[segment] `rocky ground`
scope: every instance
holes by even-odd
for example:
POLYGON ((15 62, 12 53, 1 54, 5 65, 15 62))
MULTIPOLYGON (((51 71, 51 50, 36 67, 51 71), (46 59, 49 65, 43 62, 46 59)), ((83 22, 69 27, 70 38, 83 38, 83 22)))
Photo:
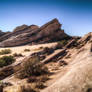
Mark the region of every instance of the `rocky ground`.
POLYGON ((40 27, 33 25, 30 26, 24 25, 21 27, 17 27, 13 32, 9 33, 2 33, 2 34, 1 38, 6 37, 3 41, 1 39, 0 46, 1 46, 0 50, 0 61, 2 65, 2 60, 1 60, 3 56, 12 56, 16 59, 15 60, 14 62, 8 65, 6 65, 0 68, 0 92, 92 92, 92 72, 91 74, 92 68, 92 34, 91 32, 87 34, 83 37, 71 37, 64 33, 64 31, 60 29, 61 26, 57 19, 55 19, 44 25, 45 26, 40 27), (11 51, 12 52, 7 54, 1 53, 2 50, 6 50, 7 49, 11 51), (28 38, 25 39, 27 40, 22 41, 24 39, 23 36, 28 38), (31 33, 35 33, 35 36, 31 36, 34 35, 31 33), (41 38, 41 41, 36 39, 41 38), (29 36, 25 34, 30 34, 30 36, 29 36), (26 41, 27 41, 26 45, 24 45, 26 41), (32 29, 30 33, 30 28, 32 29), (18 45, 23 45, 21 46, 16 46, 18 45), (57 33, 56 35, 56 31, 58 31, 57 33), (36 33, 34 32, 38 32, 38 34, 36 33), (21 40, 22 42, 20 42, 20 38, 21 40), (9 47, 6 46, 11 46, 9 47))

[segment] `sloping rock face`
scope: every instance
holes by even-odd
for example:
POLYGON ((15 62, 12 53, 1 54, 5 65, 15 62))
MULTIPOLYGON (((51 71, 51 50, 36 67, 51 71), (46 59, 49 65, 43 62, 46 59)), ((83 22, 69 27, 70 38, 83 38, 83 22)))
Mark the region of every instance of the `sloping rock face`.
MULTIPOLYGON (((23 34, 28 33, 32 31, 37 30, 39 27, 35 25, 27 26, 28 25, 24 25, 20 26, 17 26, 19 27, 15 28, 13 32, 9 32, 3 36, 1 37, 0 38, 0 42, 5 41, 6 39, 8 39, 6 40, 11 39, 11 37, 15 37, 16 39, 15 35, 16 36, 23 34)), ((14 40, 14 39, 13 38, 13 40, 14 40)))
POLYGON ((92 41, 92 32, 90 32, 87 34, 79 40, 80 41, 78 42, 83 44, 84 43, 85 44, 90 41, 92 41))
POLYGON ((24 45, 29 43, 33 44, 34 43, 38 44, 36 43, 41 43, 52 42, 61 40, 65 38, 66 38, 70 37, 66 34, 65 34, 63 30, 61 30, 61 25, 57 19, 53 19, 53 20, 47 23, 41 27, 39 28, 38 26, 34 25, 29 26, 25 25, 20 26, 18 27, 12 32, 1 37, 0 38, 1 43, 0 41, 0 47, 8 47, 15 46, 24 45))
POLYGON ((92 69, 92 61, 91 63, 92 59, 92 53, 91 48, 92 50, 92 45, 91 43, 87 43, 84 47, 82 47, 80 52, 78 54, 77 52, 71 64, 70 65, 69 67, 68 65, 68 70, 66 74, 60 78, 54 83, 50 86, 40 92, 92 92, 92 71, 91 73, 92 69))

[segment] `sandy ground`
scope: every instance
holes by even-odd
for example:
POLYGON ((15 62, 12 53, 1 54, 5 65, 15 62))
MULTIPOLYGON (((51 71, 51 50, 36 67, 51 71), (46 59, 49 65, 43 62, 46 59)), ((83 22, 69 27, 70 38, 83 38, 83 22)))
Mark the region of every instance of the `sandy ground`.
MULTIPOLYGON (((68 64, 67 66, 63 66, 63 67, 58 65, 58 63, 54 62, 52 62, 48 64, 47 63, 48 68, 52 71, 53 74, 50 76, 50 80, 49 80, 46 82, 47 88, 43 90, 40 91, 43 92, 86 92, 87 88, 85 90, 84 87, 86 86, 90 86, 89 82, 91 82, 91 76, 92 74, 90 73, 88 73, 92 70, 92 62, 89 61, 92 61, 92 53, 90 51, 90 44, 87 44, 82 51, 80 48, 79 50, 75 49, 69 49, 68 52, 67 56, 68 55, 70 54, 69 58, 65 58, 65 56, 62 60, 66 61, 68 64), (89 77, 88 75, 89 74, 89 77)), ((47 44, 44 44, 29 46, 28 45, 22 46, 8 48, 12 50, 12 54, 15 53, 21 53, 26 56, 31 54, 32 53, 36 51, 37 51, 41 50, 38 48, 43 47, 51 47, 57 44, 58 43, 51 43, 47 44), (24 49, 30 49, 30 51, 28 52, 24 52, 24 49)), ((14 78, 10 76, 9 77, 4 80, 4 81, 8 81, 10 82, 16 86, 19 84, 24 83, 25 85, 25 80, 21 80, 14 78)), ((57 50, 52 54, 50 55, 52 56, 54 54, 59 53, 57 52, 61 50, 57 50)), ((18 57, 18 61, 23 59, 23 57, 19 58, 18 57)), ((0 50, 3 49, 7 49, 5 48, 0 48, 0 50)), ((50 56, 46 57, 49 58, 50 56)), ((15 89, 17 88, 12 88, 15 89)), ((17 92, 19 91, 14 91, 17 92)), ((18 63, 17 61, 16 63, 18 63)), ((13 92, 12 90, 11 92, 13 92)))
MULTIPOLYGON (((0 48, 0 50, 7 49, 9 49, 13 52, 10 54, 18 53, 22 53, 23 55, 27 55, 31 52, 37 51, 42 49, 39 48, 42 47, 51 47, 57 44, 58 43, 48 43, 46 44, 33 45, 27 45, 14 47, 4 48, 0 48), (31 50, 27 52, 26 50, 26 52, 24 51, 25 49, 29 49, 31 50)), ((1 54, 0 56, 2 56, 1 54)))
MULTIPOLYGON (((15 53, 22 53, 22 54, 27 56, 28 55, 29 55, 34 52, 40 50, 39 48, 42 47, 51 47, 57 44, 58 43, 51 43, 47 44, 42 44, 38 45, 28 46, 29 45, 15 47, 7 48, 0 48, 0 50, 3 49, 11 49, 12 50, 12 54, 15 53), (28 52, 24 52, 24 49, 30 49, 30 51, 28 52)), ((46 85, 49 86, 56 82, 57 80, 61 78, 61 76, 65 76, 64 75, 67 71, 68 69, 69 71, 68 67, 65 67, 65 68, 61 66, 62 67, 58 66, 58 63, 54 63, 52 62, 48 64, 47 63, 48 68, 53 72, 51 73, 55 73, 50 76, 50 80, 46 82, 46 85)), ((4 81, 8 81, 15 85, 20 84, 21 82, 22 81, 15 78, 12 76, 13 77, 9 76, 9 77, 4 80, 4 81)), ((60 51, 61 50, 56 50, 54 53, 47 57, 48 59, 51 55, 52 56, 60 51)), ((24 57, 21 57, 16 60, 20 62, 22 60, 23 60, 24 57)), ((71 53, 76 52, 73 50, 68 51, 71 53)), ((68 60, 72 58, 69 58, 65 60, 69 61, 68 62, 72 60, 68 60)), ((22 80, 24 81, 21 83, 23 83, 26 81, 22 80)), ((16 65, 18 62, 15 62, 16 65)))

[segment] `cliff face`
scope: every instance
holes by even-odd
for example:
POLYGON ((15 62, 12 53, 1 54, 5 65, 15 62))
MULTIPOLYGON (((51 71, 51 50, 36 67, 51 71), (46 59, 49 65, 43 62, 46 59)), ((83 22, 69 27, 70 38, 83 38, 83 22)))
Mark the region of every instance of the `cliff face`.
POLYGON ((1 43, 0 41, 0 47, 8 47, 15 46, 24 45, 29 43, 33 44, 31 43, 37 43, 35 44, 40 43, 52 42, 61 40, 67 37, 68 37, 68 35, 64 33, 65 32, 61 29, 61 25, 57 19, 53 19, 53 20, 45 24, 39 28, 38 26, 34 25, 29 26, 25 25, 20 26, 14 29, 14 31, 10 33, 8 33, 5 35, 1 37, 0 38, 1 43))

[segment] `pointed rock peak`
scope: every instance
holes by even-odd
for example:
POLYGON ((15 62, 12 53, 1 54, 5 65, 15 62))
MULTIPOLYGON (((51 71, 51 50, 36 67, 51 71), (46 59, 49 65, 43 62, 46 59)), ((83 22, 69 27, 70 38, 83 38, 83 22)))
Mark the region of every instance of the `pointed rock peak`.
POLYGON ((60 24, 57 18, 55 18, 50 21, 47 23, 56 23, 60 24))
POLYGON ((57 20, 59 19, 55 18, 51 21, 59 21, 57 20))
POLYGON ((59 23, 58 18, 57 20, 56 18, 48 22, 39 28, 41 29, 41 30, 47 27, 48 26, 54 27, 57 26, 59 28, 61 28, 61 24, 59 23))

